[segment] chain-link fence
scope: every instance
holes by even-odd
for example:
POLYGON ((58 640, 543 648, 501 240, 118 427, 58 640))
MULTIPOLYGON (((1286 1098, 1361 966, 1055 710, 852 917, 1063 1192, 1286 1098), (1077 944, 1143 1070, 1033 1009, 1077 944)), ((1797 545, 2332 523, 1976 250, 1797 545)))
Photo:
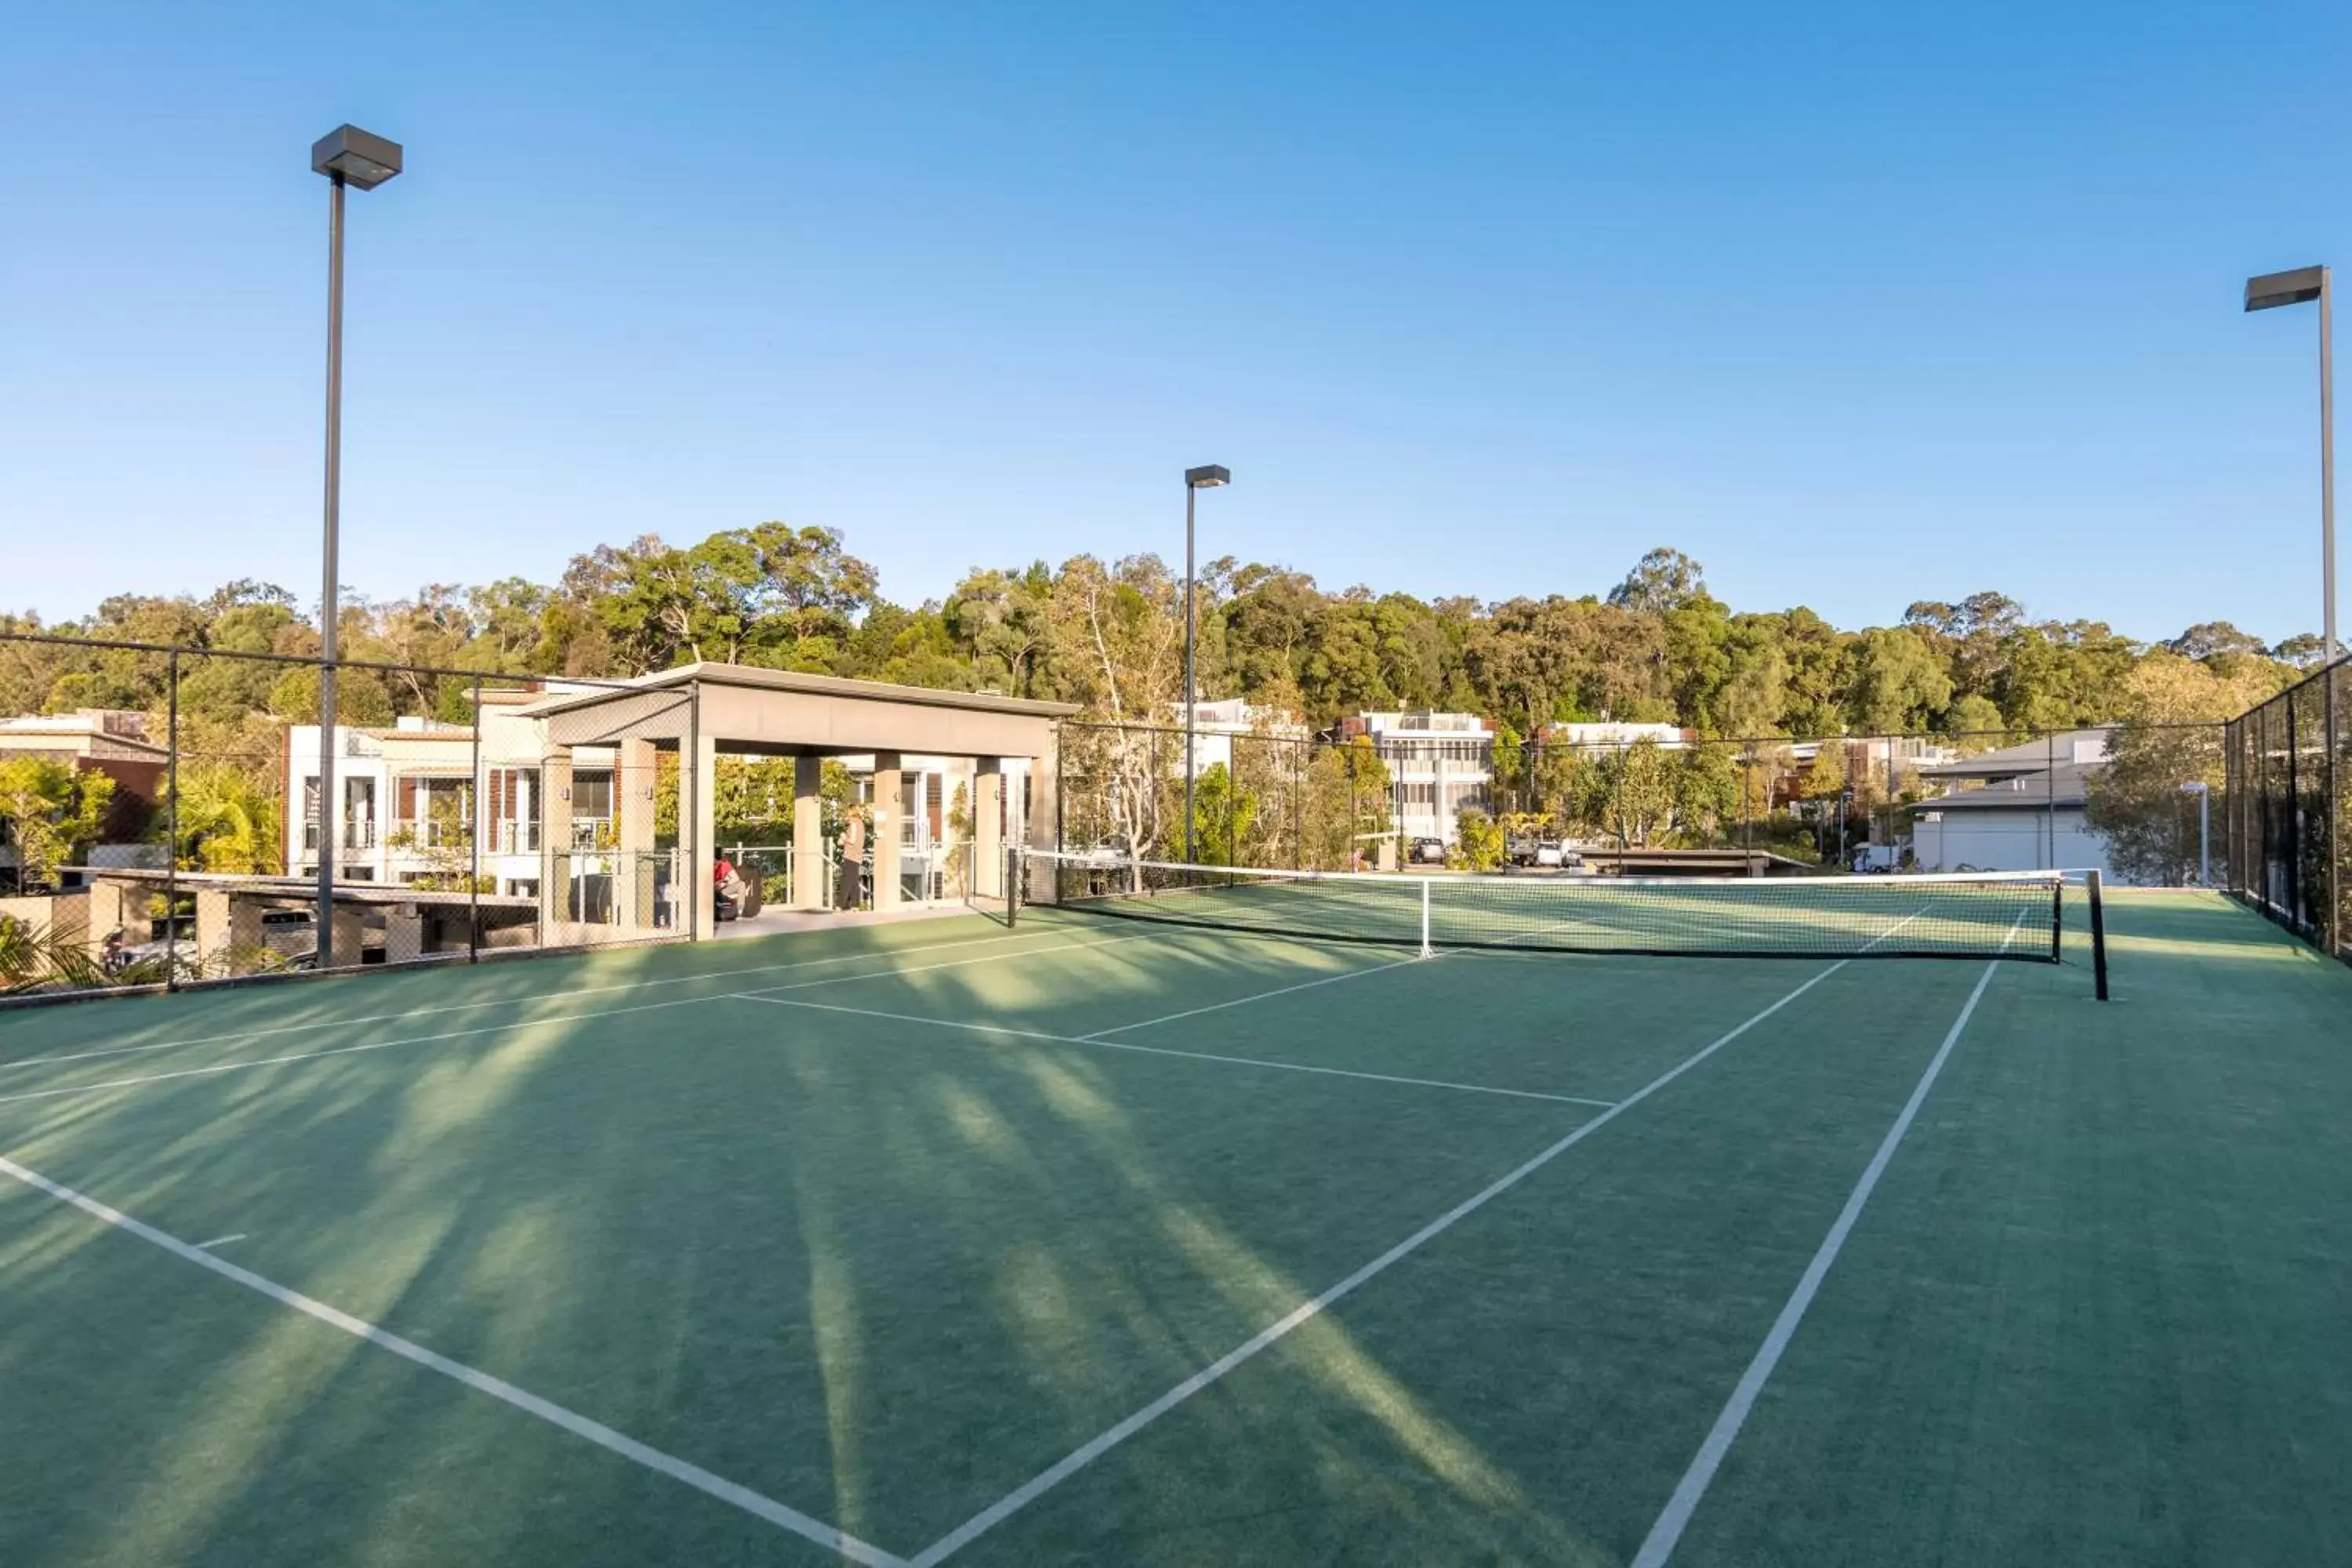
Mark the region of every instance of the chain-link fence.
POLYGON ((2346 733, 2352 710, 2352 661, 2341 659, 2230 721, 2227 731, 2227 787, 2222 806, 2231 893, 2332 954, 2352 956, 2347 935, 2347 848, 2339 826, 2340 778, 2352 771, 2341 766, 2352 736, 2346 733))
POLYGON ((2216 881, 2229 849, 2218 829, 2224 754, 2219 723, 2137 723, 1966 734, 1703 739, 1670 731, 1601 740, 1520 740, 1493 732, 1437 737, 1208 731, 1194 736, 1190 836, 1185 816, 1185 735, 1180 728, 1070 723, 1062 731, 1059 847, 1106 860, 1181 860, 1264 868, 1365 869, 1441 863, 1463 869, 1613 873, 2104 869, 2116 882, 2178 885, 2216 881))
MULTIPOLYGON (((680 845, 677 805, 682 781, 691 789, 691 748, 631 733, 567 734, 558 713, 565 700, 627 689, 618 684, 352 661, 338 663, 337 723, 321 731, 315 656, 0 634, 0 997, 155 987, 173 989, 274 974, 457 961, 507 952, 677 941, 692 932, 694 896, 712 893, 711 878, 680 845)), ((696 693, 663 693, 668 721, 638 727, 691 731, 696 693)))
POLYGON ((1298 732, 1198 733, 1192 743, 1192 832, 1186 834, 1186 735, 1179 728, 1109 725, 1071 721, 1062 725, 1059 753, 1057 844, 1062 847, 1123 858, 1181 860, 1234 866, 1340 870, 1392 863, 1396 851, 1391 773, 1369 742, 1336 743, 1298 732))
MULTIPOLYGON (((770 909, 871 909, 882 846, 851 824, 892 823, 897 902, 967 902, 993 881, 973 860, 978 777, 966 760, 905 767, 895 803, 872 800, 873 779, 824 758, 811 854, 799 852, 806 758, 717 754, 699 781, 700 689, 352 661, 339 665, 338 720, 321 740, 316 655, 0 633, 0 995, 197 984, 278 973, 457 961, 521 952, 678 941, 770 909), (682 839, 679 802, 708 795, 714 841, 697 849, 682 839)), ((2117 881, 2192 883, 2244 865, 2231 884, 2299 928, 2316 929, 2336 899, 2327 826, 2336 734, 2317 684, 2309 681, 2233 726, 2226 789, 2220 726, 2123 724, 2047 733, 1711 740, 1657 727, 1601 741, 1470 731, 1415 740, 1267 722, 1195 733, 1187 813, 1186 734, 1179 728, 1066 722, 1060 731, 1053 828, 1061 848, 1116 860, 1164 859, 1273 868, 1349 870, 1435 865, 1535 873, 2105 868, 2117 881)), ((1027 810, 1006 798, 992 826, 1008 835, 1027 810)))
POLYGON ((1027 773, 985 778, 993 823, 978 824, 979 758, 892 755, 896 795, 879 800, 870 758, 736 752, 705 723, 706 681, 623 682, 348 660, 337 663, 337 723, 318 723, 321 671, 316 654, 0 633, 0 999, 148 988, 175 989, 273 975, 682 941, 765 918, 764 931, 815 912, 973 903, 1000 879, 973 864, 979 830, 1013 831, 1026 808, 1027 773), (683 802, 699 802, 709 842, 692 845, 683 802))

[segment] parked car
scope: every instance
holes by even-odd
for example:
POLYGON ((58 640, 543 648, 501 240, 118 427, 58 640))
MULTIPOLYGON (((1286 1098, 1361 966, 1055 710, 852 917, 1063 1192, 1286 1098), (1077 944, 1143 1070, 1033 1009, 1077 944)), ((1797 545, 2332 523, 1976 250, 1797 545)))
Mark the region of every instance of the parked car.
POLYGON ((1507 836, 1505 843, 1505 859, 1507 864, 1521 866, 1531 866, 1538 863, 1540 841, 1536 835, 1525 833, 1511 833, 1507 836))
POLYGON ((261 915, 263 943, 272 951, 287 957, 305 952, 315 952, 317 944, 315 933, 315 912, 306 910, 267 910, 261 915))
POLYGON ((1546 838, 1537 841, 1533 853, 1533 864, 1542 867, 1559 868, 1566 864, 1566 853, 1560 842, 1557 839, 1546 838))
POLYGON ((1108 837, 1077 854, 1088 864, 1107 867, 1124 866, 1135 858, 1125 835, 1108 837))
POLYGON ((1442 839, 1430 837, 1422 837, 1412 839, 1407 858, 1413 864, 1442 865, 1445 862, 1445 846, 1442 839))

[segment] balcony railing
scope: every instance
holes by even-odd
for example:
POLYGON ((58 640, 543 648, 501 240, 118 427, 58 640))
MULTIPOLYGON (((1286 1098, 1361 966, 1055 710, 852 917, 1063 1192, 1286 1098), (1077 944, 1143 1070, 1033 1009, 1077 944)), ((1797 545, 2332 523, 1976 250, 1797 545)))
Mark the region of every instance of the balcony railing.
POLYGON ((541 846, 541 826, 536 820, 509 818, 493 823, 491 835, 493 853, 503 855, 536 854, 541 846))
MULTIPOLYGON (((341 847, 345 850, 373 849, 377 844, 377 826, 374 822, 348 820, 343 823, 341 847)), ((307 821, 303 827, 302 848, 315 854, 320 843, 320 826, 316 821, 307 821)))

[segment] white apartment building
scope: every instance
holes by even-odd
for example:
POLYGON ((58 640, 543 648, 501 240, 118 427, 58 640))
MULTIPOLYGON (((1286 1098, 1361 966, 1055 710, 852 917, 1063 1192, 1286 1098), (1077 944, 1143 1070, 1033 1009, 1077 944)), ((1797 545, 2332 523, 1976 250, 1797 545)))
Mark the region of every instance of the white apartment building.
POLYGON ((1402 838, 1435 837, 1451 845, 1455 837, 1459 812, 1465 808, 1491 811, 1494 735, 1484 718, 1465 712, 1404 711, 1361 713, 1342 722, 1344 736, 1368 735, 1391 777, 1393 821, 1402 838))
POLYGON ((1686 743, 1688 732, 1675 724, 1607 721, 1589 722, 1555 722, 1548 731, 1548 738, 1552 743, 1595 749, 1626 749, 1645 739, 1665 749, 1679 749, 1686 743))
MULTIPOLYGON (((1267 736, 1305 742, 1311 736, 1308 728, 1295 713, 1249 703, 1245 699, 1235 698, 1202 702, 1193 704, 1194 754, 1196 772, 1204 773, 1217 764, 1233 770, 1235 737, 1267 736)), ((1186 710, 1181 702, 1171 708, 1171 728, 1183 730, 1186 710)), ((1181 743, 1179 740, 1176 766, 1181 767, 1181 743)))
MULTIPOLYGON (((400 885, 451 875, 459 851, 473 864, 466 829, 470 820, 480 835, 480 870, 499 895, 537 896, 542 878, 542 848, 585 852, 614 844, 618 814, 614 748, 580 747, 573 752, 568 788, 571 809, 567 843, 543 846, 541 826, 546 816, 541 763, 548 751, 544 722, 518 710, 569 689, 551 681, 547 691, 487 693, 478 752, 471 727, 412 716, 386 728, 336 726, 335 791, 340 802, 336 875, 341 880, 400 885), (476 814, 475 769, 482 776, 481 810, 476 814)), ((285 854, 287 875, 314 876, 320 860, 319 726, 296 725, 288 730, 285 854)))

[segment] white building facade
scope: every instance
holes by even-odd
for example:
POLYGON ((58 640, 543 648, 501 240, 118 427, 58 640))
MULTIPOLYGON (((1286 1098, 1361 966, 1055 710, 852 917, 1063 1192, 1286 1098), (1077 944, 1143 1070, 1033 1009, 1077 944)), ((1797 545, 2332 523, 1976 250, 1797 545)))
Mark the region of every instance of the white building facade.
POLYGON ((1928 764, 1917 770, 1924 780, 1956 787, 1919 802, 1913 810, 1911 848, 1917 868, 1923 871, 2093 869, 2110 874, 2105 838, 2090 828, 2085 816, 2089 783, 2105 765, 2109 750, 2106 731, 2091 729, 1969 757, 1928 764))
MULTIPOLYGON (((1236 738, 1258 737, 1303 742, 1311 739, 1308 728, 1296 714, 1234 698, 1194 703, 1192 729, 1195 774, 1220 765, 1233 771, 1236 738)), ((1185 723, 1184 707, 1180 702, 1171 710, 1171 728, 1181 731, 1185 723)), ((1177 738, 1174 766, 1181 772, 1182 764, 1182 741, 1177 738)))
MULTIPOLYGON (((667 910, 677 868, 673 849, 655 847, 664 766, 648 749, 625 757, 621 747, 573 746, 552 766, 547 721, 531 710, 583 688, 550 680, 538 691, 486 694, 478 749, 470 726, 412 717, 384 728, 337 726, 335 789, 340 800, 337 879, 351 883, 446 885, 479 871, 485 893, 536 898, 551 875, 562 885, 570 920, 595 924, 612 918, 614 891, 639 885, 640 900, 667 910)), ((895 827, 906 902, 958 897, 972 873, 967 861, 977 790, 972 759, 908 754, 898 760, 899 798, 877 816, 895 827)), ((319 728, 301 724, 288 730, 284 873, 315 876, 321 834, 318 799, 319 728)), ((775 802, 749 802, 717 847, 736 860, 763 850, 779 865, 793 804, 788 787, 775 802)), ((1003 765, 999 835, 1025 833, 1027 760, 1009 759, 1003 765)), ((872 807, 877 759, 870 753, 840 756, 860 804, 872 807)))
POLYGON ((1484 718, 1467 713, 1407 710, 1361 713, 1343 723, 1344 734, 1368 736, 1390 773, 1394 826, 1405 840, 1430 837, 1452 845, 1457 835, 1459 814, 1466 808, 1492 812, 1494 733, 1484 718))

